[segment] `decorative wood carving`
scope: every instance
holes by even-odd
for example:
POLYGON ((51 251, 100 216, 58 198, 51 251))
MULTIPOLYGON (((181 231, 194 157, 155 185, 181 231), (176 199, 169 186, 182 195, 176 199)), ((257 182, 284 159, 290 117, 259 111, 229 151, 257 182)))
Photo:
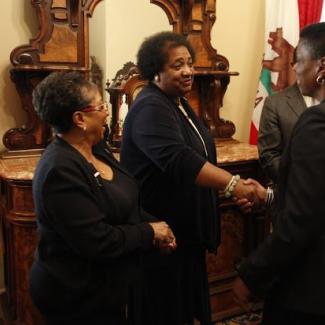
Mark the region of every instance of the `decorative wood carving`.
POLYGON ((101 95, 103 96, 103 73, 100 67, 97 63, 95 56, 92 56, 90 57, 91 61, 90 76, 89 76, 91 81, 96 84, 99 90, 101 95))
POLYGON ((69 70, 77 70, 87 74, 89 73, 89 64, 88 19, 92 14, 96 6, 101 0, 31 0, 31 3, 35 8, 40 25, 38 34, 35 38, 31 39, 28 45, 23 45, 16 48, 12 51, 10 58, 13 68, 11 71, 11 75, 21 99, 22 105, 27 114, 27 121, 25 126, 8 130, 4 135, 3 140, 4 145, 10 150, 23 150, 28 149, 43 148, 48 144, 51 134, 49 127, 41 123, 36 115, 32 105, 32 91, 36 84, 52 71, 69 70))
POLYGON ((85 70, 89 69, 89 53, 88 30, 88 19, 92 14, 96 6, 101 0, 31 0, 31 3, 35 8, 40 25, 39 33, 35 38, 31 39, 29 44, 20 46, 14 49, 11 54, 10 59, 14 67, 27 70, 44 68, 46 70, 70 69, 73 67, 81 70, 85 70))
POLYGON ((136 96, 141 89, 147 82, 139 78, 139 72, 137 66, 132 62, 127 62, 116 74, 114 78, 111 83, 107 81, 107 87, 106 89, 110 95, 110 102, 112 106, 112 115, 111 126, 110 141, 112 146, 115 151, 119 150, 121 144, 123 128, 123 122, 124 122, 121 118, 121 106, 123 103, 123 96, 125 96, 125 101, 124 105, 131 106, 136 96))
POLYGON ((190 103, 197 114, 202 117, 209 129, 213 137, 220 138, 231 138, 235 131, 235 125, 230 121, 226 121, 220 118, 219 111, 222 106, 222 101, 226 90, 230 80, 230 76, 238 75, 238 72, 229 72, 229 62, 225 57, 217 53, 211 44, 211 30, 216 18, 216 0, 150 0, 150 2, 159 6, 166 12, 170 23, 173 27, 174 32, 185 35, 191 43, 196 53, 195 70, 196 68, 195 79, 192 92, 189 97, 190 103))
POLYGON ((19 128, 13 128, 8 130, 3 137, 3 142, 6 148, 13 150, 29 149, 44 148, 48 143, 51 136, 51 132, 50 128, 39 120, 34 110, 32 102, 32 91, 37 83, 47 76, 49 72, 47 71, 32 71, 11 69, 11 80, 15 83, 17 91, 21 99, 22 107, 27 115, 27 120, 25 125, 19 128))
POLYGON ((17 180, 7 180, 3 183, 6 196, 6 204, 3 208, 3 213, 2 217, 5 234, 6 250, 6 268, 5 276, 7 288, 7 293, 8 305, 15 324, 23 324, 30 325, 34 324, 41 325, 44 323, 37 309, 33 305, 29 293, 28 281, 29 277, 29 272, 34 256, 37 239, 36 226, 31 187, 31 180, 27 181, 17 180))
MULTIPOLYGON (((244 257, 250 254, 264 238, 269 231, 269 227, 263 210, 257 211, 253 214, 243 215, 233 201, 226 199, 220 192, 221 232, 221 242, 216 255, 207 253, 207 267, 209 278, 211 308, 212 312, 212 318, 214 322, 220 321, 236 315, 242 314, 244 311, 234 300, 232 292, 232 286, 233 282, 236 277, 235 265, 244 257)), ((218 166, 227 170, 233 174, 240 174, 242 178, 246 178, 251 177, 258 180, 263 184, 266 181, 259 165, 257 157, 256 147, 234 141, 225 140, 218 151, 218 166)))

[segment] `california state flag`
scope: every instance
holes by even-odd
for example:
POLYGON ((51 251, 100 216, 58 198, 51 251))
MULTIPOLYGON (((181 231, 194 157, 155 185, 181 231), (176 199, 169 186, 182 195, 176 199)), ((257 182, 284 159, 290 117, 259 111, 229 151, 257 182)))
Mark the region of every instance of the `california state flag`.
POLYGON ((282 90, 295 82, 295 74, 291 66, 294 49, 298 43, 299 35, 299 21, 298 0, 266 0, 266 8, 265 45, 264 58, 262 62, 262 69, 252 118, 250 134, 250 143, 256 145, 259 126, 259 122, 264 101, 269 94, 282 90))

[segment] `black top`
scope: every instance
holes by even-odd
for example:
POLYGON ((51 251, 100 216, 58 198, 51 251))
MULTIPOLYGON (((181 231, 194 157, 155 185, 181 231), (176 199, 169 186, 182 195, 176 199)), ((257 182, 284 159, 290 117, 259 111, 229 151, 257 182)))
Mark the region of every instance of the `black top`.
MULTIPOLYGON (((153 230, 147 223, 142 221, 148 216, 139 209, 139 197, 136 182, 119 164, 107 150, 101 145, 94 149, 94 155, 112 167, 114 176, 112 181, 105 181, 77 150, 58 137, 46 149, 37 167, 33 181, 33 194, 39 234, 40 239, 35 263, 50 277, 64 288, 65 293, 81 297, 85 294, 85 303, 90 302, 97 296, 103 297, 99 302, 103 307, 111 305, 120 305, 126 302, 129 283, 136 272, 138 253, 152 246, 153 230)), ((59 296, 53 303, 52 309, 61 302, 59 296)), ((39 277, 34 279, 32 274, 31 281, 39 282, 39 277)), ((66 309, 72 310, 73 306, 66 305, 66 309)), ((45 283, 43 291, 48 290, 45 283)), ((75 306, 78 310, 81 306, 75 306)))
POLYGON ((148 212, 170 224, 177 238, 178 243, 196 244, 215 252, 219 243, 219 223, 217 207, 217 196, 214 189, 195 186, 195 180, 201 168, 207 160, 214 164, 216 163, 216 156, 215 145, 208 131, 202 123, 195 115, 185 98, 180 99, 187 114, 191 119, 200 133, 205 143, 208 153, 207 159, 202 142, 197 133, 176 104, 157 87, 153 84, 149 84, 138 95, 125 121, 121 154, 121 162, 135 177, 139 181, 143 208, 148 212))
POLYGON ((114 202, 118 202, 119 204, 115 206, 116 211, 113 215, 117 216, 116 220, 110 219, 110 225, 116 225, 126 223, 126 224, 133 223, 137 223, 139 207, 138 202, 138 189, 137 185, 130 177, 114 167, 112 167, 113 175, 113 180, 108 180, 104 179, 99 176, 98 177, 100 184, 104 187, 103 192, 106 197, 105 203, 107 203, 104 207, 104 213, 107 215, 112 215, 112 204, 107 204, 111 201, 114 202))

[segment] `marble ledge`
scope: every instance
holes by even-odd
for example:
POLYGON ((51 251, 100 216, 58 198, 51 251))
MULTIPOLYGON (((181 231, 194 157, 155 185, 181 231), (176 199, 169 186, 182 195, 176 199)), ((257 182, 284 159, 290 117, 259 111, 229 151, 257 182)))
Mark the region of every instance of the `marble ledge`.
MULTIPOLYGON (((217 149, 218 164, 228 164, 245 162, 258 160, 257 146, 246 143, 239 142, 235 140, 221 140, 216 143, 217 149)), ((28 181, 32 180, 37 162, 39 161, 40 155, 29 157, 9 157, 0 159, 0 178, 7 180, 17 180, 28 181)), ((119 157, 118 153, 114 153, 114 154, 118 160, 119 157)))
POLYGON ((12 157, 3 159, 0 159, 0 178, 7 180, 11 180, 32 181, 35 169, 40 157, 37 157, 32 157, 16 158, 12 157))
POLYGON ((236 140, 216 140, 217 154, 217 160, 218 164, 227 164, 254 161, 258 160, 258 153, 257 146, 246 143, 240 142, 236 140))

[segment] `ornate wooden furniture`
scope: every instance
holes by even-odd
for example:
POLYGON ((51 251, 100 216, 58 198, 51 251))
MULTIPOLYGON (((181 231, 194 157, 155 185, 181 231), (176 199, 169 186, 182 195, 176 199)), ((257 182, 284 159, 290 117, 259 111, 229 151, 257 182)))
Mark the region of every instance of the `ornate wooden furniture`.
POLYGON ((5 245, 5 273, 7 300, 7 304, 14 324, 38 325, 43 324, 41 317, 31 301, 28 286, 29 271, 32 263, 37 240, 35 216, 34 212, 31 187, 34 170, 39 157, 28 157, 30 158, 0 159, 0 166, 1 187, 4 194, 2 198, 2 216, 5 245))
POLYGON ((69 70, 75 70, 86 73, 89 73, 89 62, 88 19, 91 15, 95 7, 101 0, 31 0, 32 5, 35 7, 39 21, 40 27, 38 35, 26 45, 19 46, 12 51, 10 58, 13 67, 11 70, 11 77, 16 86, 18 93, 21 97, 22 107, 27 112, 27 122, 24 127, 10 129, 4 134, 3 139, 4 145, 10 150, 22 150, 39 148, 43 148, 48 144, 51 137, 51 133, 49 127, 40 122, 35 113, 32 103, 32 91, 36 84, 52 71, 69 70))
MULTIPOLYGON (((225 198, 220 192, 221 201, 220 205, 221 215, 221 243, 218 249, 217 255, 211 254, 207 254, 207 265, 209 277, 212 317, 213 321, 219 321, 245 312, 234 300, 232 293, 232 284, 236 276, 235 265, 244 257, 254 250, 269 232, 269 223, 263 210, 260 210, 250 214, 243 215, 233 201, 225 198)), ((239 174, 244 178, 253 178, 263 183, 266 181, 259 165, 256 146, 251 145, 232 140, 227 140, 217 143, 218 159, 218 166, 223 168, 234 174, 239 174)))
MULTIPOLYGON (((26 45, 14 49, 11 55, 12 68, 11 75, 21 99, 23 109, 27 112, 28 120, 25 127, 10 129, 4 136, 4 143, 8 149, 13 150, 44 148, 49 142, 51 135, 49 128, 38 120, 32 107, 31 94, 36 84, 50 72, 61 70, 76 70, 89 74, 88 35, 88 18, 101 0, 30 0, 37 12, 40 25, 39 34, 26 45)), ((194 87, 189 99, 197 114, 203 119, 218 143, 218 161, 221 166, 244 177, 253 177, 260 180, 256 147, 234 141, 232 137, 236 129, 232 122, 220 119, 219 110, 222 105, 222 100, 231 76, 238 73, 228 71, 229 64, 226 58, 213 49, 210 43, 210 32, 215 19, 215 0, 150 0, 165 11, 174 30, 187 36, 197 52, 196 71, 194 87)), ((6 282, 8 302, 13 316, 14 324, 35 325, 43 324, 41 318, 31 301, 28 289, 28 274, 37 240, 36 228, 31 189, 33 173, 38 157, 17 157, 13 159, 0 159, 0 169, 2 201, 1 211, 5 241, 6 282)), ((264 236, 266 229, 263 214, 243 216, 232 202, 222 197, 222 241, 217 255, 207 255, 213 317, 216 321, 243 312, 233 301, 231 294, 232 282, 235 276, 234 265, 241 257, 247 255, 264 236)), ((109 88, 113 109, 112 141, 116 146, 120 142, 121 132, 119 110, 122 104, 131 105, 134 98, 144 83, 138 79, 136 67, 129 62, 116 76, 109 88), (123 93, 127 95, 123 104, 122 97, 123 93)), ((98 71, 93 70, 92 74, 96 76, 98 71)))
POLYGON ((123 128, 123 121, 122 114, 123 104, 127 108, 131 106, 135 98, 138 93, 146 83, 146 81, 140 79, 138 69, 136 65, 132 62, 127 62, 116 74, 114 78, 111 83, 108 80, 106 89, 110 95, 110 102, 112 106, 112 114, 111 127, 110 140, 112 147, 114 151, 118 151, 120 147, 122 138, 123 128))

